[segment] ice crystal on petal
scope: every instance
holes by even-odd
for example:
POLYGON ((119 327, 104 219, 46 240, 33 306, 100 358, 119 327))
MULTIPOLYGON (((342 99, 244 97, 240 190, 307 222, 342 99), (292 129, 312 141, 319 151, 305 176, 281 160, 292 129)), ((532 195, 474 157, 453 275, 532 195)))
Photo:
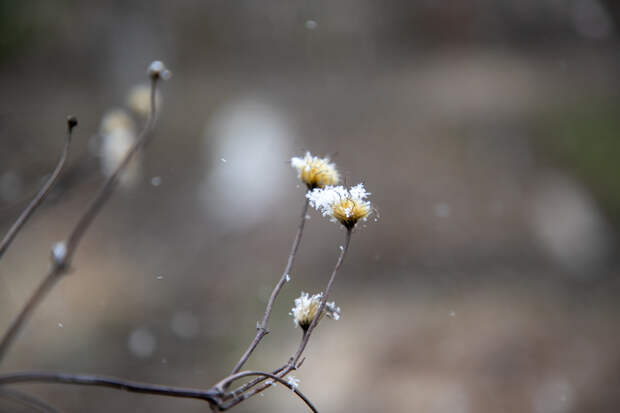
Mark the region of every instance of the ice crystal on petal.
POLYGON ((307 292, 302 292, 300 296, 294 300, 295 307, 292 308, 290 313, 293 317, 295 326, 300 326, 304 331, 308 329, 312 321, 316 316, 318 312, 323 294, 321 293, 315 294, 311 296, 307 292))

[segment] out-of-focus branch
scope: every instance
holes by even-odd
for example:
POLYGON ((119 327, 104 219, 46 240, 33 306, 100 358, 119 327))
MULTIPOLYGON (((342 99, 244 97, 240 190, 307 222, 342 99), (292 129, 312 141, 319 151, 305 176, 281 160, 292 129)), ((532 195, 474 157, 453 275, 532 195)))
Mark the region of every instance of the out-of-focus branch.
POLYGON ((148 143, 151 137, 151 132, 155 123, 157 115, 156 102, 156 94, 157 84, 160 76, 151 75, 151 79, 150 114, 143 128, 139 134, 134 145, 130 148, 117 168, 102 185, 97 193, 88 206, 86 211, 75 226, 68 238, 66 245, 67 253, 65 258, 68 265, 75 251, 78 244, 88 228, 112 194, 118 183, 119 178, 136 153, 148 143))
POLYGON ((150 114, 134 145, 127 152, 115 171, 103 184, 71 232, 66 242, 57 243, 52 250, 52 266, 48 273, 11 324, 9 328, 2 337, 0 344, 0 363, 14 339, 27 321, 34 310, 58 281, 68 270, 73 256, 82 237, 113 192, 121 175, 135 154, 148 143, 156 118, 156 92, 158 81, 165 77, 164 73, 168 73, 161 62, 153 62, 149 68, 149 75, 151 79, 150 114))
POLYGON ((231 372, 231 376, 239 372, 263 337, 268 334, 267 323, 273 308, 274 303, 280 291, 285 283, 289 280, 290 274, 302 236, 306 218, 309 202, 306 197, 300 220, 294 240, 292 244, 291 249, 286 266, 280 279, 274 288, 267 304, 264 316, 260 324, 257 325, 257 332, 255 337, 241 358, 237 363, 231 372))
POLYGON ((74 128, 78 124, 77 119, 73 116, 67 117, 67 130, 65 142, 60 158, 54 170, 51 175, 44 184, 39 191, 22 212, 5 235, 0 244, 0 260, 18 233, 38 207, 42 204, 62 173, 67 160, 72 136, 72 132, 74 128))

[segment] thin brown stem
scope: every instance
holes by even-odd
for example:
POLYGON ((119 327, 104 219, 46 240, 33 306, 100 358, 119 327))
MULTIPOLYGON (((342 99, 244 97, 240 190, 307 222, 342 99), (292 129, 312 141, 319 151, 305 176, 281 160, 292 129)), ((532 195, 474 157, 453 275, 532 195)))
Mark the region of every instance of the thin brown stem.
POLYGON ((286 266, 279 281, 274 288, 268 301, 263 319, 257 326, 257 332, 253 340, 233 369, 230 374, 233 375, 241 370, 241 369, 263 337, 268 334, 267 323, 273 308, 274 303, 280 291, 289 278, 290 271, 291 271, 302 236, 306 218, 309 202, 306 197, 300 220, 287 262, 286 266))
POLYGON ((176 387, 154 384, 130 381, 118 378, 83 374, 72 374, 52 372, 18 372, 0 375, 0 385, 37 382, 70 384, 105 387, 131 392, 173 397, 198 399, 217 404, 216 393, 214 390, 206 390, 176 387))
POLYGON ((22 309, 3 336, 0 342, 0 363, 14 339, 25 324, 34 310, 56 283, 68 270, 73 256, 81 239, 94 219, 100 211, 115 189, 118 179, 133 157, 149 140, 151 131, 156 119, 156 89, 159 76, 151 76, 151 94, 150 98, 151 109, 150 114, 134 145, 128 151, 121 162, 111 176, 104 182, 71 232, 66 243, 56 244, 59 248, 53 252, 52 267, 46 276, 22 309))
POLYGON ((0 362, 22 327, 29 318, 34 310, 60 278, 63 271, 61 267, 53 266, 41 283, 30 297, 20 312, 12 321, 8 329, 5 333, 0 342, 0 362))
MULTIPOLYGON (((240 403, 262 392, 273 384, 268 382, 260 385, 257 385, 268 378, 262 376, 260 379, 256 379, 247 383, 244 390, 240 392, 238 391, 234 391, 230 393, 230 397, 224 397, 224 401, 229 399, 232 398, 234 399, 229 402, 222 405, 227 409, 231 408, 240 403)), ((281 369, 279 373, 276 373, 278 377, 283 378, 294 369, 291 366, 287 365, 281 369)))
MULTIPOLYGON (((230 391, 223 396, 223 400, 227 400, 236 397, 237 394, 241 394, 262 382, 266 380, 266 377, 258 377, 242 385, 235 389, 230 391)), ((278 373, 280 373, 288 367, 288 363, 281 367, 271 371, 271 374, 278 375, 281 377, 284 377, 278 373)))
POLYGON ((67 130, 65 143, 58 162, 54 170, 51 175, 35 196, 19 216, 5 235, 0 244, 0 260, 18 233, 38 207, 42 204, 62 173, 68 157, 73 128, 77 125, 77 120, 72 116, 67 117, 67 130))
MULTIPOLYGON (((257 371, 243 371, 230 376, 219 382, 213 389, 222 389, 228 384, 234 381, 244 377, 253 376, 262 376, 273 380, 278 382, 288 388, 292 390, 296 395, 300 397, 313 412, 318 413, 318 411, 313 405, 307 397, 302 393, 293 385, 289 383, 280 377, 276 375, 270 373, 257 371)), ((233 406, 228 407, 224 405, 220 407, 221 412, 228 409, 233 406)))
MULTIPOLYGON (((347 229, 345 243, 341 251, 328 283, 318 311, 316 316, 304 334, 295 355, 290 358, 288 363, 284 367, 279 369, 278 377, 282 378, 294 370, 301 364, 300 359, 307 344, 310 338, 311 333, 316 326, 324 309, 337 273, 341 266, 350 244, 352 229, 347 229)), ((255 388, 260 382, 251 382, 231 393, 234 396, 238 391, 247 392, 236 397, 228 403, 223 405, 223 409, 228 409, 261 392, 267 388, 270 384, 263 384, 255 388)))
POLYGON ((67 241, 67 263, 69 263, 74 253, 79 242, 92 222, 110 197, 116 187, 120 176, 131 161, 135 154, 147 144, 150 139, 152 130, 156 119, 156 92, 158 77, 151 77, 150 114, 143 128, 139 134, 134 145, 128 151, 116 169, 103 184, 96 195, 89 204, 86 211, 81 217, 70 234, 67 241))

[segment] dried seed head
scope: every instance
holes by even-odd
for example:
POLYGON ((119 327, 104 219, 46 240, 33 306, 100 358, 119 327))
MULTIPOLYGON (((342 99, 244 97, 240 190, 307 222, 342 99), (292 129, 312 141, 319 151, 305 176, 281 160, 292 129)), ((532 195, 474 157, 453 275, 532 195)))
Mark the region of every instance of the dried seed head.
POLYGON ((359 220, 366 220, 371 212, 371 202, 364 200, 371 194, 365 191, 364 185, 361 183, 348 190, 341 186, 330 186, 323 188, 316 188, 305 196, 309 199, 311 205, 321 212, 325 216, 330 216, 332 221, 337 221, 349 229, 353 228, 359 220))
POLYGON ((328 185, 336 185, 339 181, 339 174, 336 168, 335 164, 329 162, 329 158, 321 158, 314 156, 313 157, 308 151, 303 158, 297 157, 293 157, 291 160, 291 166, 297 169, 299 178, 306 184, 309 189, 322 188, 328 185))
MULTIPOLYGON (((323 297, 323 293, 315 294, 311 296, 306 292, 302 292, 300 296, 294 300, 295 307, 293 307, 290 313, 293 317, 294 325, 300 327, 305 331, 307 330, 319 311, 321 301, 323 297)), ((340 319, 340 308, 336 306, 334 301, 330 303, 326 303, 324 310, 320 317, 326 314, 330 318, 336 320, 340 319)))

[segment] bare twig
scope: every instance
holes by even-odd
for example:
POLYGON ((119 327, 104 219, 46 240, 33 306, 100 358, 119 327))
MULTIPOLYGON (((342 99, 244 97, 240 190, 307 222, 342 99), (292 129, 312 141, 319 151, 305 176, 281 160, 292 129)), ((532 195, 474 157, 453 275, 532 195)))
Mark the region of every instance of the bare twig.
POLYGON ((107 201, 113 192, 118 182, 119 178, 136 153, 147 144, 151 137, 150 133, 156 120, 156 90, 159 76, 151 76, 150 114, 143 128, 139 134, 134 145, 128 151, 116 169, 103 184, 96 195, 89 204, 86 211, 75 226, 68 238, 67 243, 67 254, 66 259, 68 264, 76 249, 77 245, 90 225, 107 201))
MULTIPOLYGON (((295 355, 290 358, 288 363, 276 373, 281 379, 298 367, 301 363, 300 358, 310 338, 311 333, 316 326, 325 307, 331 289, 337 273, 342 264, 350 244, 352 229, 347 229, 345 243, 341 251, 328 283, 317 314, 303 336, 295 355)), ((228 409, 257 394, 269 387, 269 384, 263 384, 255 388, 261 382, 255 380, 235 390, 230 394, 235 399, 222 406, 228 409), (240 392, 244 394, 234 396, 240 392)))
MULTIPOLYGON (((222 405, 227 409, 231 408, 240 403, 262 392, 272 385, 270 382, 259 384, 267 379, 267 377, 260 377, 249 382, 237 389, 227 394, 223 398, 224 401, 234 399, 229 402, 222 405)), ((278 373, 275 373, 278 377, 283 378, 288 374, 295 369, 287 363, 284 367, 282 367, 278 373)))
POLYGON ((23 392, 13 389, 8 389, 4 388, 0 390, 0 398, 9 399, 22 404, 38 412, 47 413, 61 413, 61 411, 50 404, 44 401, 39 398, 23 392))
MULTIPOLYGON (((244 377, 253 376, 261 376, 265 378, 269 378, 280 383, 293 391, 296 395, 300 397, 313 412, 318 413, 318 411, 310 401, 293 385, 289 383, 282 378, 276 375, 270 373, 257 371, 246 371, 237 373, 226 378, 214 386, 214 389, 222 389, 228 384, 236 380, 244 377)), ((230 406, 224 405, 220 407, 220 410, 224 411, 235 405, 234 403, 230 406)))
POLYGON ((176 387, 154 384, 130 381, 118 378, 83 374, 72 374, 52 372, 19 372, 0 375, 0 385, 37 382, 70 384, 105 387, 112 388, 131 392, 173 397, 198 399, 217 404, 217 393, 213 390, 206 390, 176 387))
POLYGON ((299 360, 305 348, 314 329, 318 323, 324 310, 329 294, 338 271, 349 248, 351 238, 352 228, 347 228, 344 246, 341 249, 341 251, 326 288, 317 314, 304 334, 302 340, 296 353, 291 359, 289 363, 291 366, 295 366, 299 360))
POLYGON ((0 260, 20 230, 34 212, 44 201, 61 174, 67 161, 72 136, 72 132, 77 123, 77 119, 73 116, 67 117, 67 130, 65 142, 60 158, 53 172, 39 191, 19 216, 5 235, 0 244, 0 260))
MULTIPOLYGON (((258 377, 242 385, 235 389, 230 391, 223 396, 222 397, 223 400, 228 400, 232 398, 236 397, 241 394, 267 379, 267 377, 258 377)), ((282 377, 279 373, 286 369, 289 365, 287 363, 280 367, 272 371, 271 370, 271 374, 278 375, 282 377)))
POLYGON ((54 265, 32 295, 28 300, 18 315, 12 320, 11 324, 0 342, 0 362, 18 333, 40 301, 45 297, 51 288, 55 285, 63 271, 59 266, 54 265))
MULTIPOLYGON (((174 397, 199 399, 208 402, 211 411, 223 411, 231 408, 277 382, 292 390, 314 412, 319 413, 312 403, 299 391, 294 383, 284 380, 285 376, 303 363, 300 359, 312 332, 325 308, 328 297, 337 273, 344 259, 350 243, 351 227, 347 229, 346 239, 321 301, 318 312, 308 328, 304 333, 296 353, 281 367, 272 372, 250 371, 240 371, 262 339, 268 333, 267 324, 277 296, 288 279, 301 241, 309 202, 305 199, 300 221, 283 274, 271 293, 262 321, 258 323, 256 335, 229 375, 207 390, 167 386, 158 384, 135 382, 119 378, 82 374, 72 374, 53 372, 20 372, 0 374, 0 386, 9 384, 35 382, 72 384, 105 387, 132 392, 174 397), (235 380, 253 376, 257 377, 240 386, 232 392, 225 391, 235 380)), ((0 361, 17 335, 38 305, 62 276, 67 273, 79 243, 94 220, 112 194, 121 175, 135 154, 147 144, 156 118, 155 98, 157 82, 160 77, 165 78, 163 65, 159 62, 154 62, 149 71, 151 78, 151 110, 150 115, 135 143, 128 151, 114 172, 103 184, 65 241, 55 245, 52 254, 52 265, 46 276, 14 320, 0 342, 0 361)), ((62 159, 54 174, 59 174, 65 159, 62 159)), ((37 399, 24 393, 24 400, 37 399)))
POLYGON ((99 191, 90 203, 86 211, 81 217, 71 232, 66 243, 58 243, 54 249, 52 259, 53 264, 51 269, 17 316, 13 321, 0 342, 0 363, 12 342, 30 316, 33 311, 62 276, 67 272, 79 242, 92 222, 115 189, 119 177, 137 152, 148 143, 153 125, 156 119, 156 91, 157 83, 160 78, 159 74, 151 75, 151 94, 150 99, 151 109, 150 114, 134 145, 128 151, 115 171, 102 185, 99 191))
POLYGON ((21 372, 4 374, 0 375, 0 385, 37 382, 70 384, 105 387, 132 392, 172 397, 200 399, 208 402, 213 409, 224 410, 231 408, 219 405, 218 398, 221 394, 221 390, 226 384, 244 377, 257 376, 274 380, 290 389, 307 404, 312 411, 318 413, 318 411, 304 394, 293 385, 281 378, 271 373, 256 371, 244 371, 228 377, 212 388, 207 390, 166 386, 162 385, 130 381, 118 378, 83 374, 74 374, 51 372, 21 372))
POLYGON ((255 337, 241 358, 230 373, 233 375, 239 371, 248 359, 253 351, 264 336, 268 334, 267 323, 273 308, 273 305, 280 291, 289 278, 290 271, 291 271, 302 236, 306 218, 309 202, 307 198, 305 200, 300 220, 294 240, 291 249, 286 266, 280 279, 274 288, 267 304, 264 316, 260 324, 257 325, 257 332, 255 337))

